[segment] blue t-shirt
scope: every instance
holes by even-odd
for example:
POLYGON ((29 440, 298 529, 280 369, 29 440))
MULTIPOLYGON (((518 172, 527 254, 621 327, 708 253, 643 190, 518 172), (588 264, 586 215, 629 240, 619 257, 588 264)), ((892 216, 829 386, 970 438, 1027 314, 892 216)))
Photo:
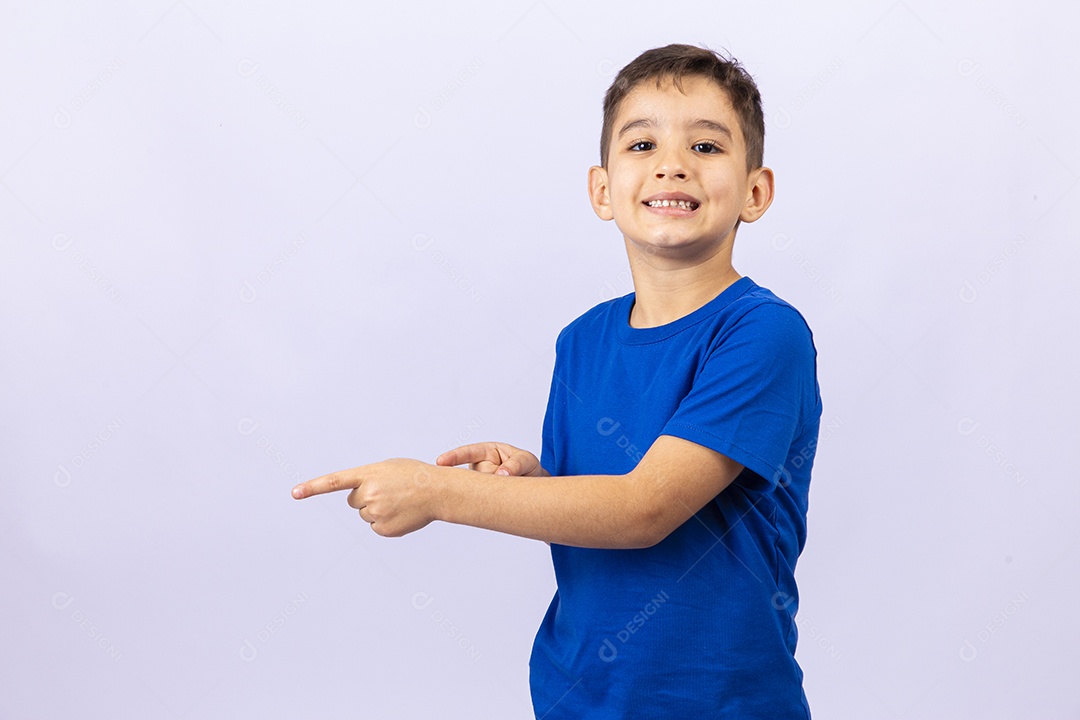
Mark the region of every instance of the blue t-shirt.
POLYGON ((673 435, 713 449, 746 466, 735 481, 660 543, 644 549, 597 549, 551 544, 551 553, 558 587, 536 636, 530 660, 530 686, 537 719, 727 718, 775 720, 810 717, 795 653, 798 598, 793 572, 805 541, 808 492, 821 412, 812 333, 798 310, 743 276, 700 309, 660 327, 632 328, 629 323, 634 293, 597 305, 567 326, 557 337, 555 367, 543 429, 542 466, 553 475, 624 474, 632 470, 659 435, 673 435))

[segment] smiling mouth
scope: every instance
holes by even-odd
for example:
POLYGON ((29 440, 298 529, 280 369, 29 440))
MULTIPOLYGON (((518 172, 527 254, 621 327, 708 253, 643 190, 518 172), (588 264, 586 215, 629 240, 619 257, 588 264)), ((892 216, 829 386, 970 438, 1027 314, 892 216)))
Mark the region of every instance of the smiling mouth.
POLYGON ((673 207, 691 211, 695 210, 699 207, 699 203, 693 201, 679 200, 656 200, 644 202, 645 205, 655 208, 668 207, 673 207))

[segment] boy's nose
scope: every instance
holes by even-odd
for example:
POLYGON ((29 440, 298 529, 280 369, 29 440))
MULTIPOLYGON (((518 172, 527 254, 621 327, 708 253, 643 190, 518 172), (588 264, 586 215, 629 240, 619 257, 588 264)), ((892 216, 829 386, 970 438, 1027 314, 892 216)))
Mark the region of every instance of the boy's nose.
POLYGON ((661 179, 668 177, 678 179, 686 179, 686 172, 680 167, 664 166, 657 168, 656 175, 657 179, 661 179))
POLYGON ((655 169, 656 179, 668 178, 685 179, 687 171, 681 154, 676 150, 668 150, 657 157, 657 164, 655 169))

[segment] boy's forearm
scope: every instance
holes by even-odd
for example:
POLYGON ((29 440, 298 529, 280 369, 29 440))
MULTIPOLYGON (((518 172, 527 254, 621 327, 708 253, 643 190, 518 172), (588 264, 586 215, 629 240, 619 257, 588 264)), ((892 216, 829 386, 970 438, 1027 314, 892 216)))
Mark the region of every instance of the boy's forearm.
POLYGON ((482 528, 548 542, 581 547, 604 548, 641 548, 651 544, 649 517, 640 498, 635 496, 629 476, 609 475, 592 475, 553 477, 502 476, 455 468, 440 468, 447 471, 432 480, 437 492, 438 520, 482 528))

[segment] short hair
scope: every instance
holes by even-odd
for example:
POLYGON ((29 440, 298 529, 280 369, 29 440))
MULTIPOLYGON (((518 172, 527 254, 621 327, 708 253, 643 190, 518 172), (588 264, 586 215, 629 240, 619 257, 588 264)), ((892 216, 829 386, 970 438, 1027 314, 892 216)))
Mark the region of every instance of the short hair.
POLYGON ((620 71, 605 94, 603 105, 603 123, 600 149, 601 165, 606 168, 614 122, 622 100, 639 84, 654 78, 659 89, 665 79, 670 79, 678 90, 682 91, 681 79, 687 76, 698 76, 713 80, 726 92, 738 118, 746 146, 747 173, 763 165, 764 119, 760 93, 752 77, 733 57, 725 57, 710 49, 683 44, 671 44, 666 46, 645 51, 620 71))

